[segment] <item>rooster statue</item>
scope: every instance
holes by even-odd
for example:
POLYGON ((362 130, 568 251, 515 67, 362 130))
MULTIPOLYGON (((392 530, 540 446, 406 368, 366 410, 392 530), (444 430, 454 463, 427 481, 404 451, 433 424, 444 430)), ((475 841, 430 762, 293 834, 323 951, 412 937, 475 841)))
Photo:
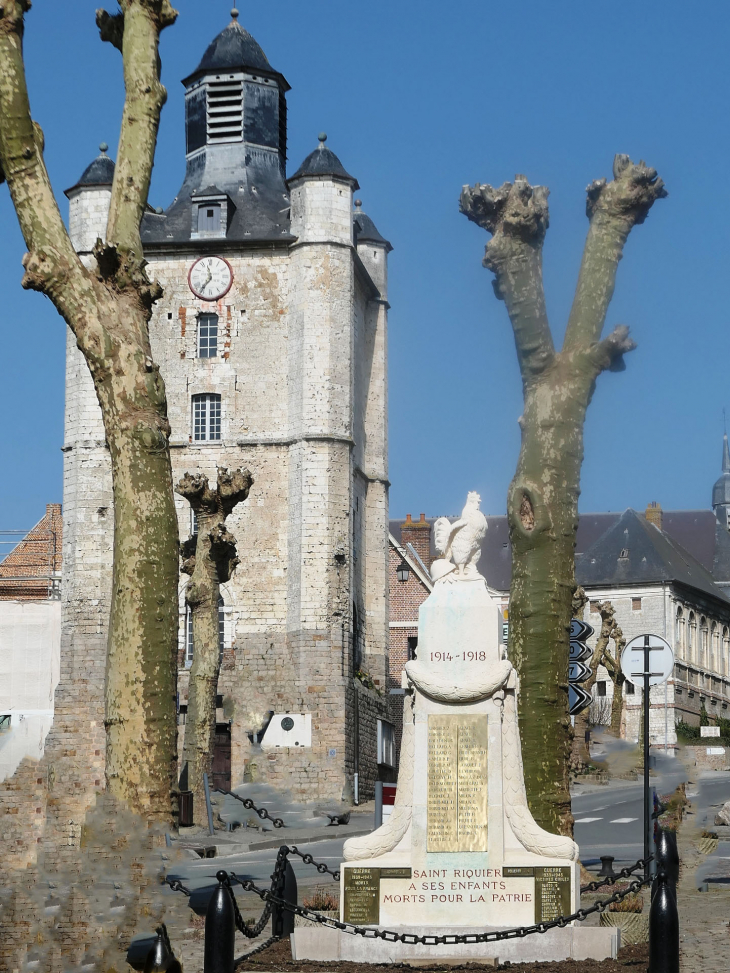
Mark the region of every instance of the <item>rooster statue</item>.
POLYGON ((459 519, 452 523, 445 517, 438 518, 434 524, 434 539, 436 550, 440 557, 435 560, 431 567, 432 580, 437 581, 455 571, 454 577, 449 580, 470 580, 481 576, 477 570, 476 564, 480 557, 481 543, 485 536, 488 527, 486 518, 479 508, 481 499, 478 493, 469 491, 466 502, 459 519))

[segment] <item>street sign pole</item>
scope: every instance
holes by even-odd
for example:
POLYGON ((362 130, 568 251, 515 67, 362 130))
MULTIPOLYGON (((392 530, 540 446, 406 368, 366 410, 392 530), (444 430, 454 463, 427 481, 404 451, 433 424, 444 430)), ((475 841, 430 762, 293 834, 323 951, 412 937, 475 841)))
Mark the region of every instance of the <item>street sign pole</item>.
POLYGON ((645 861, 644 872, 644 877, 647 881, 650 876, 650 864, 646 861, 650 853, 650 830, 651 816, 649 774, 649 714, 650 704, 649 700, 650 684, 650 636, 645 634, 643 650, 644 662, 643 684, 644 702, 643 739, 644 751, 644 857, 645 861))
MULTIPOLYGON (((643 729, 644 775, 644 859, 648 858, 651 853, 652 841, 651 813, 652 809, 649 781, 650 690, 652 685, 659 685, 666 682, 674 669, 674 654, 668 642, 659 636, 653 635, 640 635, 632 639, 625 647, 621 656, 621 669, 626 679, 636 684, 639 677, 643 677, 643 704, 644 708, 643 729)), ((649 878, 653 870, 648 863, 645 867, 645 878, 649 878)))

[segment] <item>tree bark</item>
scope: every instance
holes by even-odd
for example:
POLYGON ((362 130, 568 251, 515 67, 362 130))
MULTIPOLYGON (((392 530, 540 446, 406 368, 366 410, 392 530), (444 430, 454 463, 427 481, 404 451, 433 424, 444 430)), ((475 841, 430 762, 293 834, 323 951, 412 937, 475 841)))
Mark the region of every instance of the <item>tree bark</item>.
POLYGON ((175 490, 187 499, 197 518, 198 533, 182 545, 183 572, 191 576, 186 591, 186 602, 191 611, 194 649, 189 682, 183 758, 183 781, 193 793, 194 823, 205 826, 207 819, 203 774, 211 774, 216 718, 216 699, 220 665, 218 608, 221 584, 229 580, 238 562, 235 537, 225 529, 225 519, 236 505, 248 497, 253 480, 248 470, 231 471, 219 469, 216 489, 211 489, 205 475, 185 473, 175 490))
POLYGON ((528 802, 538 824, 549 830, 572 834, 568 770, 572 734, 568 710, 567 653, 572 596, 575 587, 574 556, 585 414, 600 372, 623 368, 623 355, 635 347, 626 327, 618 326, 605 340, 600 338, 625 240, 633 226, 643 221, 655 200, 667 194, 655 170, 616 155, 613 181, 600 180, 588 186, 587 213, 590 222, 576 292, 561 352, 555 350, 546 312, 542 280, 542 247, 548 224, 547 188, 530 186, 523 175, 497 189, 481 185, 462 188, 460 211, 493 235, 485 251, 484 265, 495 274, 495 294, 506 303, 514 334, 523 383, 524 411, 520 421, 522 444, 516 472, 509 490, 507 507, 512 551, 509 652, 520 678, 521 731, 528 802))
POLYGON ((146 277, 139 224, 146 205, 160 112, 166 96, 159 80, 158 34, 177 17, 167 0, 120 0, 121 12, 112 18, 100 11, 97 16, 103 39, 115 40, 123 55, 126 98, 106 242, 97 241, 95 266, 88 270, 77 257, 63 222, 44 164, 42 132, 31 120, 22 51, 24 20, 30 0, 0 0, 0 166, 8 185, 28 251, 25 256, 23 286, 46 294, 70 327, 90 369, 102 413, 111 461, 115 510, 113 585, 106 675, 107 789, 135 812, 170 825, 176 810, 176 765, 177 533, 168 442, 169 430, 164 383, 152 358, 148 329, 153 304, 161 295, 161 288, 146 277))

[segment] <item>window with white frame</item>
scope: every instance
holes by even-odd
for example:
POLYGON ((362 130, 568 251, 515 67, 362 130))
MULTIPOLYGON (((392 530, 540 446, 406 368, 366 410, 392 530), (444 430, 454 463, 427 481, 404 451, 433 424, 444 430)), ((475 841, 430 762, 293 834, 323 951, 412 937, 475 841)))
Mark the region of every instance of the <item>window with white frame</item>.
POLYGON ((219 441, 221 437, 221 395, 212 393, 196 394, 192 398, 192 413, 193 441, 219 441))
POLYGON ((722 636, 722 660, 722 671, 724 675, 730 674, 730 632, 728 627, 723 627, 722 636))
POLYGON ((200 358, 215 358, 218 354, 218 315, 214 314, 200 314, 198 318, 198 341, 197 356, 200 358))
POLYGON ((377 724, 377 760, 378 764, 390 767, 395 767, 395 728, 391 723, 378 719, 377 724))
POLYGON ((719 630, 716 622, 712 622, 710 638, 710 659, 709 668, 713 671, 721 671, 720 657, 720 639, 719 630))
POLYGON ((677 609, 675 635, 675 653, 680 658, 684 658, 685 628, 685 622, 683 610, 680 605, 677 609))

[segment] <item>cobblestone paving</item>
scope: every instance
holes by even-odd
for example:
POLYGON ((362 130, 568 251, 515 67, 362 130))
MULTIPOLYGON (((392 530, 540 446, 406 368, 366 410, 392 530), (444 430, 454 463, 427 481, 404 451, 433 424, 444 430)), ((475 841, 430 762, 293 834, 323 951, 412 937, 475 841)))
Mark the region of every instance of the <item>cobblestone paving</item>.
POLYGON ((680 968, 683 973, 726 973, 730 966, 730 886, 709 882, 707 892, 698 891, 698 869, 705 874, 709 865, 712 877, 730 877, 730 859, 718 857, 707 858, 707 854, 717 850, 717 842, 702 838, 702 828, 695 818, 694 807, 686 810, 678 836, 678 846, 680 858, 680 878, 677 891, 678 908, 680 921, 680 968))

